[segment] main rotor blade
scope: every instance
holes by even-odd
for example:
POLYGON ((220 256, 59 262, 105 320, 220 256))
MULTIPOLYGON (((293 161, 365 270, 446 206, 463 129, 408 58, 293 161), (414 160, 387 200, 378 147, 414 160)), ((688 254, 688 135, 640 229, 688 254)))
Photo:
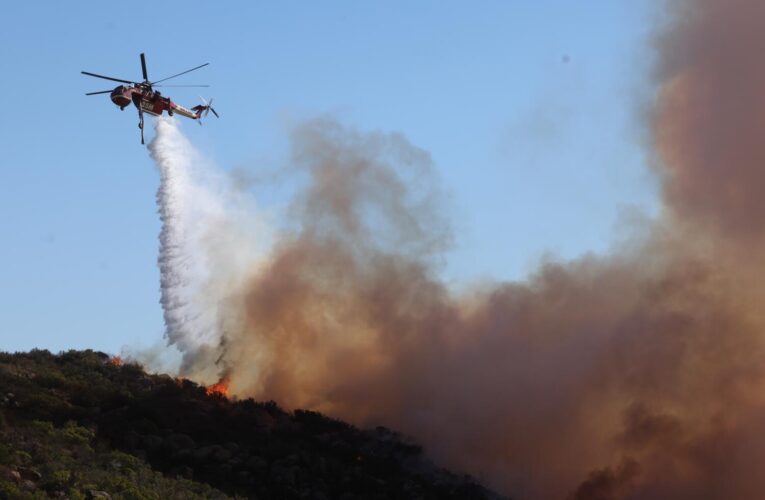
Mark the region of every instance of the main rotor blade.
POLYGON ((85 94, 86 96, 93 95, 108 93, 110 93, 114 90, 103 90, 105 91, 101 91, 88 93, 85 94))
POLYGON ((144 52, 140 54, 140 55, 142 70, 143 77, 144 81, 148 81, 147 71, 144 52))
POLYGON ((219 117, 218 113, 214 110, 215 109, 211 107, 209 108, 212 113, 217 117, 215 118, 219 118, 219 117))
POLYGON ((196 67, 168 77, 156 81, 151 83, 152 86, 157 83, 171 79, 201 68, 206 66, 210 63, 206 63, 196 67))
POLYGON ((168 85, 153 85, 153 87, 210 87, 210 85, 175 85, 172 84, 168 85))
POLYGON ((124 83, 133 84, 138 84, 138 82, 136 82, 120 79, 109 77, 106 76, 93 73, 84 71, 81 71, 82 74, 108 80, 124 83))

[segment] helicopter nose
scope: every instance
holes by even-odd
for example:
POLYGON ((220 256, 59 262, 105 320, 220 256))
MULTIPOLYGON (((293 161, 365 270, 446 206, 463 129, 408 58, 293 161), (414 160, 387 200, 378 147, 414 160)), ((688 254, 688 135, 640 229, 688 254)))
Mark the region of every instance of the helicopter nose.
POLYGON ((112 102, 119 107, 123 108, 131 103, 131 99, 123 93, 124 87, 118 87, 112 92, 111 97, 112 102))

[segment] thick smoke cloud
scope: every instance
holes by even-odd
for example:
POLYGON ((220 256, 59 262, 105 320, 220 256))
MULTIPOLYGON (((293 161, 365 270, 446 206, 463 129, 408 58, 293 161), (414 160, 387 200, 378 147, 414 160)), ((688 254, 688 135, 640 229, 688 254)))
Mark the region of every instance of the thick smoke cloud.
MULTIPOLYGON (((292 226, 280 232, 263 260, 243 264, 229 288, 215 287, 216 340, 198 350, 181 327, 170 338, 185 354, 184 374, 210 379, 210 371, 230 377, 234 394, 273 399, 288 407, 308 407, 364 425, 389 425, 417 437, 440 461, 475 474, 507 494, 526 499, 761 499, 765 486, 760 466, 765 458, 765 375, 760 248, 765 217, 762 195, 765 141, 759 139, 765 114, 765 60, 755 50, 765 42, 765 8, 756 0, 700 0, 675 6, 673 23, 660 40, 659 95, 652 114, 658 173, 663 179, 664 214, 642 233, 649 235, 606 256, 588 256, 572 262, 544 264, 525 282, 494 285, 457 294, 438 279, 439 267, 452 238, 429 156, 397 134, 360 133, 328 120, 316 120, 297 128, 292 138, 292 165, 309 181, 291 208, 292 226)), ((159 129, 158 142, 174 131, 159 129)))
POLYGON ((660 155, 667 205, 682 219, 706 225, 708 229, 721 232, 723 237, 760 236, 765 228, 765 218, 761 217, 765 203, 760 191, 765 182, 765 144, 762 139, 762 131, 765 126, 765 66, 762 56, 765 3, 752 0, 701 0, 681 2, 675 13, 676 21, 660 40, 662 59, 658 69, 658 76, 662 84, 658 105, 655 109, 655 133, 657 148, 660 155))

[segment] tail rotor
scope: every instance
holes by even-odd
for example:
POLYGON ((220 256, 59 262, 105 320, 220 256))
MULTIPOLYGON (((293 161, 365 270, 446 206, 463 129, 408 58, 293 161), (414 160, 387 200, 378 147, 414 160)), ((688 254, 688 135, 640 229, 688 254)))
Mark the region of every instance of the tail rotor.
POLYGON ((203 104, 200 111, 199 122, 201 126, 201 118, 206 118, 210 111, 218 118, 220 118, 218 114, 212 106, 213 98, 208 101, 203 97, 199 96, 203 104))

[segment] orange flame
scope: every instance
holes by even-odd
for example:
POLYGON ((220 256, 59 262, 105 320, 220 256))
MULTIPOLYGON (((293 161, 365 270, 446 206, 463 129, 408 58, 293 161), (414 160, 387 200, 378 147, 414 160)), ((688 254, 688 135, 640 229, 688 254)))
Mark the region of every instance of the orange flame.
POLYGON ((119 367, 123 365, 123 359, 119 356, 116 355, 111 358, 110 358, 109 362, 113 365, 119 367))
POLYGON ((206 395, 219 395, 224 397, 228 397, 228 389, 230 381, 230 376, 224 376, 215 384, 206 387, 206 395))

